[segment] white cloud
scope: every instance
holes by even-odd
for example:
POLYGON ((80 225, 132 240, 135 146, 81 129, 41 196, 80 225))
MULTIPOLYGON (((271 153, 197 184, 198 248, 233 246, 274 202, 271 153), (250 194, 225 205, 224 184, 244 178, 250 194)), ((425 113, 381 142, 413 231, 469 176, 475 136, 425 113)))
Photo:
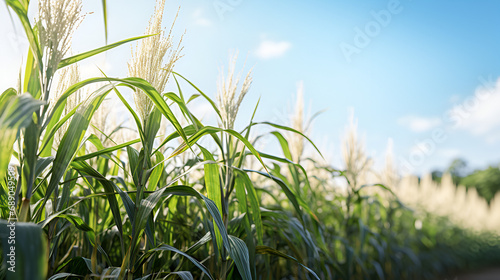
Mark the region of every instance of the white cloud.
POLYGON ((399 119, 398 123, 403 126, 408 127, 411 131, 418 132, 423 132, 428 131, 440 125, 446 125, 446 127, 456 129, 467 132, 475 136, 481 137, 488 143, 494 143, 500 141, 500 77, 495 82, 489 81, 482 81, 482 83, 471 96, 464 98, 460 98, 457 96, 451 96, 450 101, 454 103, 461 102, 451 107, 444 115, 442 119, 437 117, 430 118, 414 116, 406 116, 399 119))
POLYGON ((256 51, 256 56, 262 59, 269 59, 279 57, 284 55, 291 47, 292 46, 290 42, 284 41, 277 42, 275 41, 265 40, 260 43, 260 44, 256 51))
POLYGON ((441 125, 442 121, 438 118, 430 118, 415 116, 406 116, 399 119, 398 122, 401 125, 409 128, 411 131, 416 132, 423 132, 428 131, 440 125, 441 125))
POLYGON ((449 112, 450 120, 452 121, 456 128, 468 131, 474 135, 485 137, 486 140, 493 141, 498 140, 498 130, 500 126, 500 78, 494 83, 478 87, 473 95, 467 98, 461 103, 453 107, 449 112))
POLYGON ((203 10, 199 8, 200 9, 195 10, 192 16, 194 20, 193 22, 195 25, 204 26, 208 26, 212 25, 212 21, 205 17, 204 14, 203 10))

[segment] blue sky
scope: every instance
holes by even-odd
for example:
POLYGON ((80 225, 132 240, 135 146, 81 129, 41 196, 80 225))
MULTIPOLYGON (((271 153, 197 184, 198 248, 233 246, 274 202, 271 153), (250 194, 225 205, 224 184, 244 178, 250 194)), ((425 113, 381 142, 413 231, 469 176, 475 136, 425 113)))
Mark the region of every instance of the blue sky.
MULTIPOLYGON (((259 96, 261 100, 257 120, 271 120, 283 123, 292 106, 298 82, 303 81, 305 102, 311 113, 328 108, 315 122, 312 136, 324 149, 333 151, 333 162, 339 164, 340 140, 353 109, 370 154, 381 164, 389 137, 393 140, 394 153, 400 163, 410 162, 412 173, 421 173, 437 168, 444 168, 454 157, 463 157, 475 168, 500 162, 500 86, 496 84, 500 74, 500 2, 496 1, 318 1, 197 0, 183 1, 167 0, 164 26, 169 28, 177 9, 181 5, 179 18, 174 28, 177 39, 186 30, 183 42, 185 56, 179 61, 176 70, 190 79, 213 98, 220 66, 227 65, 230 50, 239 50, 239 67, 246 60, 246 71, 253 67, 254 81, 239 115, 240 128, 247 123, 259 96), (356 51, 346 56, 345 46, 356 51)), ((154 7, 154 1, 108 1, 110 42, 143 34, 154 7)), ((0 90, 16 84, 17 71, 26 48, 20 28, 15 33, 4 6, 0 8, 0 90)), ((84 0, 84 10, 89 13, 74 37, 74 52, 80 52, 101 46, 104 42, 100 1, 84 0)), ((123 46, 81 65, 84 76, 98 75, 98 66, 112 76, 125 76, 131 46, 123 46)), ((199 100, 197 107, 202 112, 206 106, 199 100)))

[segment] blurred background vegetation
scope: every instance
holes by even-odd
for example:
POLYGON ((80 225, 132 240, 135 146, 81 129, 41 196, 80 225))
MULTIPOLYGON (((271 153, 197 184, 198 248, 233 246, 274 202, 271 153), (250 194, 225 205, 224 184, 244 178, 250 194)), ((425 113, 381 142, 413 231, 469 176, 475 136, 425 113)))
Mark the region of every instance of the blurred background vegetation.
POLYGON ((446 170, 436 170, 432 171, 432 179, 437 182, 441 182, 443 173, 447 173, 451 174, 453 181, 456 185, 463 185, 468 188, 474 188, 480 196, 490 203, 491 201, 500 190, 500 164, 496 165, 491 165, 484 169, 470 170, 467 164, 467 161, 461 158, 457 158, 452 161, 446 170))

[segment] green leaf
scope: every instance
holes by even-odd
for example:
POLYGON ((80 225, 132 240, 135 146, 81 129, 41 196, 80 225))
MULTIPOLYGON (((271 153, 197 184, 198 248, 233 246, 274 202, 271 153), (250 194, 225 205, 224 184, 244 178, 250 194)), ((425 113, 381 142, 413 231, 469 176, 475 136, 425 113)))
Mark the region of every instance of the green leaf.
MULTIPOLYGON (((98 181, 104 188, 107 193, 106 195, 108 204, 109 204, 114 220, 119 232, 122 249, 124 248, 123 237, 123 230, 122 221, 119 208, 118 202, 115 195, 115 190, 119 188, 112 182, 108 180, 91 166, 83 161, 78 162, 72 162, 71 167, 77 170, 82 173, 90 176, 98 180, 98 181)), ((128 211, 129 205, 123 201, 128 211)), ((119 195, 122 196, 122 194, 119 195)))
POLYGON ((259 245, 263 245, 263 225, 261 216, 259 199, 256 192, 255 188, 252 182, 246 173, 237 170, 237 176, 243 180, 246 190, 247 197, 250 203, 250 207, 252 211, 252 218, 254 222, 256 228, 257 236, 257 240, 259 245))
MULTIPOLYGON (((78 110, 82 103, 74 108, 60 119, 61 120, 56 121, 54 120, 58 119, 59 109, 65 109, 60 106, 49 115, 50 121, 48 121, 44 124, 47 124, 47 131, 44 136, 42 142, 41 151, 39 156, 48 156, 52 154, 52 146, 54 141, 54 137, 56 133, 76 112, 78 110)), ((43 125, 41 129, 44 129, 43 125)), ((63 107, 65 103, 64 101, 63 107)), ((62 115, 62 110, 61 113, 62 115)))
POLYGON ((138 151, 132 147, 128 146, 127 151, 129 162, 130 171, 131 171, 134 184, 137 186, 141 183, 139 181, 139 177, 138 173, 140 168, 139 161, 139 155, 140 155, 138 151))
MULTIPOLYGON (((115 184, 113 184, 115 190, 120 196, 125 207, 128 217, 130 220, 133 225, 135 222, 135 204, 132 200, 129 195, 122 190, 115 184)), ((126 187, 126 183, 123 179, 123 178, 116 176, 115 176, 111 178, 114 179, 121 183, 124 187, 126 187)))
POLYGON ((278 140, 279 141, 282 148, 282 150, 286 158, 291 162, 293 162, 292 155, 290 151, 288 142, 282 134, 278 132, 274 131, 275 132, 271 132, 278 140))
POLYGON ((393 195, 395 197, 397 197, 395 193, 389 188, 386 186, 382 184, 365 184, 361 186, 357 189, 353 191, 358 194, 359 194, 360 191, 365 188, 370 187, 379 187, 393 195))
POLYGON ((213 201, 206 197, 201 194, 197 191, 191 187, 183 186, 179 185, 177 186, 173 186, 165 188, 165 194, 181 195, 186 196, 186 195, 195 197, 203 200, 210 214, 214 220, 214 222, 217 226, 221 234, 223 241, 224 247, 229 250, 229 243, 227 231, 222 220, 220 213, 216 205, 213 201))
POLYGON ((188 142, 183 142, 180 146, 176 148, 168 158, 171 158, 182 153, 187 150, 190 146, 194 145, 202 136, 219 132, 225 132, 235 137, 242 142, 259 161, 266 170, 267 172, 267 168, 261 158, 259 153, 247 139, 237 132, 233 130, 229 129, 223 129, 215 127, 209 126, 205 126, 189 138, 188 142))
POLYGON ((314 142, 301 132, 292 128, 285 126, 276 124, 269 122, 257 122, 259 123, 254 123, 251 125, 264 124, 269 125, 276 128, 288 131, 299 134, 300 135, 306 139, 310 143, 311 143, 318 153, 323 157, 321 153, 317 147, 314 143, 314 142))
POLYGON ((23 199, 23 204, 22 204, 19 216, 19 220, 24 221, 30 221, 29 213, 28 208, 35 182, 35 178, 36 166, 38 158, 37 153, 38 145, 38 141, 40 133, 39 126, 35 122, 36 118, 32 118, 28 126, 24 129, 23 145, 22 149, 23 157, 22 173, 21 182, 21 188, 23 199))
POLYGON ((187 79, 181 75, 175 72, 172 72, 172 74, 179 76, 187 82, 201 94, 212 106, 212 107, 219 117, 220 118, 221 118, 221 114, 216 103, 212 100, 204 93, 197 87, 191 82, 187 79))
MULTIPOLYGON (((111 89, 110 85, 105 85, 92 94, 78 109, 72 119, 68 129, 64 135, 58 148, 54 161, 52 171, 52 175, 47 188, 43 201, 42 206, 44 206, 59 183, 71 162, 75 157, 79 149, 91 119, 93 115, 111 89)), ((36 217, 40 217, 42 207, 40 207, 36 217)))
POLYGON ((229 235, 229 240, 230 244, 229 255, 234 261, 242 278, 245 280, 251 280, 252 278, 250 270, 249 261, 250 263, 248 249, 244 241, 234 236, 229 235))
MULTIPOLYGON (((299 164, 292 162, 291 160, 275 156, 263 153, 260 153, 261 157, 266 158, 280 162, 290 164, 300 169, 305 177, 304 182, 305 180, 305 186, 303 189, 307 188, 310 189, 309 180, 307 173, 303 166, 299 164)), ((315 213, 311 210, 309 206, 300 196, 298 200, 300 205, 304 207, 305 210, 309 213, 312 218, 319 222, 319 221, 315 213)), ((295 169, 291 169, 291 174, 297 173, 295 169)), ((298 188, 298 190, 300 186, 298 182, 296 183, 298 188)), ((295 192, 296 196, 298 196, 297 192, 296 194, 295 192)), ((294 176, 298 176, 298 173, 297 175, 294 176)))
POLYGON ((141 120, 140 119, 134 110, 126 100, 117 88, 113 86, 115 92, 119 98, 126 107, 127 109, 131 114, 137 126, 140 138, 143 144, 146 140, 145 138, 144 131, 141 120))
POLYGON ((6 103, 4 102, 8 102, 9 99, 14 97, 18 95, 17 94, 16 90, 12 88, 9 88, 3 92, 0 96, 0 107, 2 111, 6 109, 6 106, 5 109, 3 105, 6 103))
POLYGON ((104 25, 105 37, 105 41, 107 44, 108 35, 108 31, 107 14, 107 4, 106 0, 102 0, 102 5, 103 15, 104 25))
POLYGON ((7 272, 7 279, 18 280, 30 279, 35 280, 42 280, 47 278, 48 264, 47 241, 44 233, 41 227, 33 223, 11 222, 0 220, 0 234, 2 241, 3 261, 6 266, 7 272), (10 238, 10 236, 15 236, 15 238, 10 238))
MULTIPOLYGON (((240 215, 242 222, 237 222, 243 224, 245 229, 246 237, 246 244, 248 248, 249 252, 249 261, 252 269, 251 273, 253 279, 256 273, 255 266, 255 243, 253 239, 253 236, 251 224, 253 219, 253 216, 248 209, 247 204, 247 196, 246 192, 245 187, 248 183, 241 177, 247 174, 241 172, 237 172, 236 177, 234 183, 234 187, 236 191, 236 195, 240 212, 243 215, 240 215)), ((257 239, 261 240, 259 233, 257 239)), ((259 219, 260 217, 260 211, 259 213, 259 219)))
MULTIPOLYGON (((159 110, 154 106, 149 115, 147 120, 145 120, 144 130, 145 140, 142 144, 148 159, 152 155, 153 147, 156 136, 160 127, 161 121, 161 114, 159 110)), ((144 166, 149 168, 150 166, 145 165, 144 166)), ((149 159, 147 162, 150 163, 149 159)))
POLYGON ((45 103, 35 99, 30 95, 26 93, 19 96, 16 95, 14 89, 8 89, 1 95, 0 112, 0 132, 2 136, 0 139, 0 181, 6 176, 6 171, 12 154, 14 150, 13 146, 19 132, 23 128, 29 125, 32 119, 33 113, 39 109, 45 103))
POLYGON ((169 273, 165 279, 169 279, 168 278, 173 276, 177 276, 183 280, 194 280, 193 276, 192 276, 191 272, 187 271, 176 271, 178 272, 173 272, 169 273))
POLYGON ((152 36, 156 36, 154 34, 152 35, 144 35, 127 39, 110 44, 93 50, 69 57, 62 60, 61 61, 58 66, 58 69, 62 68, 82 60, 93 56, 98 54, 109 50, 124 44, 130 42, 137 40, 138 40, 152 36))
POLYGON ((22 3, 17 0, 6 0, 7 5, 11 7, 18 16, 22 24, 26 34, 30 47, 31 51, 36 55, 35 57, 40 69, 42 69, 42 54, 38 40, 36 35, 32 28, 29 20, 28 15, 27 5, 23 5, 22 3))
MULTIPOLYGON (((204 164, 204 171, 205 185, 207 190, 207 194, 208 198, 215 202, 216 205, 221 216, 222 216, 223 212, 222 199, 222 190, 220 182, 220 177, 219 168, 216 163, 204 164)), ((215 161, 212 154, 204 148, 200 146, 200 148, 204 156, 205 161, 215 161)), ((219 248, 222 243, 222 238, 217 228, 215 230, 216 241, 219 248)))
POLYGON ((155 166, 150 175, 149 180, 148 191, 152 191, 155 190, 158 183, 159 182, 162 175, 164 169, 164 165, 163 160, 164 162, 164 157, 162 153, 158 152, 157 152, 153 155, 155 155, 155 159, 152 163, 153 166, 155 166))
POLYGON ((307 267, 303 264, 299 262, 294 258, 288 255, 267 246, 257 246, 256 251, 259 254, 266 254, 273 255, 290 260, 294 261, 300 265, 313 275, 316 279, 320 280, 320 279, 314 271, 307 267))
MULTIPOLYGON (((185 257, 189 260, 202 271, 203 271, 203 273, 207 275, 210 279, 215 280, 210 273, 208 269, 194 258, 174 247, 167 245, 162 245, 157 248, 151 249, 148 253, 156 252, 161 251, 171 251, 181 255, 185 257)), ((192 275, 191 278, 187 278, 181 277, 183 279, 192 279, 192 275)))
MULTIPOLYGON (((174 132, 167 136, 158 147, 154 152, 155 152, 159 151, 161 147, 165 146, 166 144, 172 140, 177 138, 180 137, 179 133, 176 131, 174 131, 174 132)), ((185 134, 188 136, 192 135, 197 132, 197 131, 194 126, 195 125, 189 125, 183 128, 185 134)))
POLYGON ((54 157, 40 157, 42 158, 38 158, 36 165, 35 172, 35 177, 38 177, 50 164, 54 161, 54 157))
POLYGON ((141 200, 140 205, 138 205, 133 230, 131 246, 126 256, 123 260, 120 275, 123 276, 126 270, 135 257, 141 237, 145 229, 149 215, 152 213, 154 206, 155 208, 162 197, 170 194, 175 195, 185 195, 194 196, 204 201, 208 209, 219 229, 221 233, 225 247, 230 251, 229 239, 220 214, 218 211, 216 206, 213 201, 202 195, 191 187, 183 186, 179 186, 164 187, 152 193, 145 199, 141 200))
POLYGON ((374 267, 378 277, 379 277, 380 280, 384 280, 386 279, 384 274, 382 266, 376 261, 372 261, 372 264, 374 267))
POLYGON ((3 101, 0 105, 0 128, 5 129, 11 129, 22 128, 28 126, 32 118, 32 114, 41 106, 45 104, 45 102, 35 99, 30 95, 26 93, 18 96, 13 89, 7 89, 2 95, 2 101, 3 101))
POLYGON ((72 161, 76 162, 79 161, 83 161, 113 152, 114 151, 122 149, 134 144, 140 142, 140 139, 136 139, 130 141, 100 150, 93 153, 91 153, 81 156, 77 157, 72 161))
POLYGON ((254 170, 244 169, 245 172, 253 172, 259 174, 263 176, 271 179, 277 183, 281 188, 284 192, 287 197, 290 201, 295 209, 302 222, 303 220, 302 215, 302 211, 300 207, 299 201, 300 197, 299 196, 294 194, 294 193, 287 185, 284 181, 277 177, 264 172, 254 170))
POLYGON ((38 65, 31 49, 28 49, 28 53, 27 55, 23 85, 23 89, 22 90, 24 93, 27 92, 32 95, 36 99, 40 99, 41 95, 40 73, 40 69, 38 65))
POLYGON ((187 249, 186 252, 188 254, 194 253, 197 250, 207 243, 212 240, 212 237, 210 232, 207 232, 203 237, 194 244, 187 249))
POLYGON ((71 276, 80 277, 81 277, 81 275, 69 273, 59 273, 57 274, 56 274, 49 278, 48 280, 67 279, 71 276))

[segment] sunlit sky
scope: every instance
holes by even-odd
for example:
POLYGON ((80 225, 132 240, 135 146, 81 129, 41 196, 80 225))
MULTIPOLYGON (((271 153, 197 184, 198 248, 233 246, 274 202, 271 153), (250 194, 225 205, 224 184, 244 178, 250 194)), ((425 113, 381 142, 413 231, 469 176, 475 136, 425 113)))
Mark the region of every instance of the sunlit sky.
MULTIPOLYGON (((306 107, 311 115, 320 110, 328 109, 315 120, 312 137, 329 155, 334 164, 339 164, 341 139, 352 110, 358 122, 358 128, 366 143, 369 154, 382 165, 388 139, 392 139, 394 152, 400 165, 412 165, 411 172, 421 174, 437 168, 445 168, 453 158, 462 157, 475 169, 500 162, 500 84, 496 83, 500 75, 500 1, 319 1, 201 0, 179 1, 167 0, 164 25, 168 30, 180 5, 180 14, 173 30, 177 40, 183 34, 184 57, 177 63, 176 71, 187 77, 210 96, 215 97, 217 79, 221 66, 227 65, 229 54, 235 50, 239 51, 238 67, 242 68, 246 59, 245 72, 253 68, 253 85, 242 106, 237 124, 241 129, 248 122, 257 100, 261 98, 256 120, 266 120, 286 124, 288 115, 292 109, 298 82, 303 82, 306 107)), ((19 67, 28 48, 17 20, 15 29, 3 4, 0 9, 0 91, 16 85, 19 67)), ((143 34, 154 7, 154 1, 108 1, 109 43, 143 34)), ((76 54, 105 44, 101 5, 99 0, 84 0, 84 11, 89 12, 74 37, 73 50, 76 54)), ((125 45, 83 63, 81 67, 83 78, 99 75, 98 66, 109 76, 126 77, 131 45, 125 45)), ((207 106, 201 99, 194 103, 195 113, 207 114, 207 106)), ((195 92, 185 85, 186 94, 195 92)), ((31 8, 31 18, 35 17, 36 9, 31 8)), ((208 122, 215 120, 208 114, 206 118, 208 122)))

